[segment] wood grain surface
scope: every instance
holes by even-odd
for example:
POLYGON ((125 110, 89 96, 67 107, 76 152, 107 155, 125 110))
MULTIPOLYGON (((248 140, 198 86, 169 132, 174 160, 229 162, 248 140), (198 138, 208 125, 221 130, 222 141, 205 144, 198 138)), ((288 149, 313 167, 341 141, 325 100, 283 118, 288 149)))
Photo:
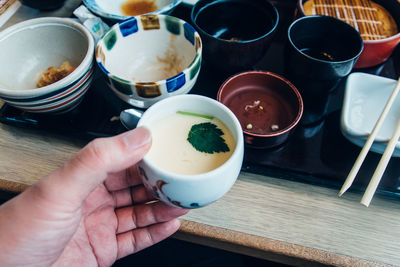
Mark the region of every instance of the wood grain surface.
MULTIPOLYGON (((242 172, 232 190, 220 200, 204 208, 193 210, 183 217, 184 221, 180 231, 174 237, 189 241, 288 264, 303 266, 315 265, 354 266, 389 265, 400 266, 400 256, 398 247, 400 243, 400 205, 399 201, 375 197, 369 208, 359 205, 361 195, 349 192, 339 199, 336 190, 285 180, 242 172)), ((7 191, 20 192, 57 168, 74 155, 85 144, 71 138, 0 124, 0 189, 7 191)))

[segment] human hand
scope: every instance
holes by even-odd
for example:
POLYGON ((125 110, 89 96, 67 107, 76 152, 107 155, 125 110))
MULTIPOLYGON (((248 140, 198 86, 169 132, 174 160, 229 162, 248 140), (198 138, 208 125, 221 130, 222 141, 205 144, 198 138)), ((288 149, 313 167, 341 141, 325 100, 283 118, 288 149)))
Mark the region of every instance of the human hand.
POLYGON ((177 217, 185 214, 187 210, 175 208, 155 200, 140 181, 135 164, 141 159, 151 146, 151 136, 145 128, 138 128, 115 137, 94 140, 63 166, 38 182, 16 197, 0 206, 0 266, 48 266, 52 265, 69 266, 110 266, 118 259, 150 246, 168 237, 179 229, 180 223, 177 217))

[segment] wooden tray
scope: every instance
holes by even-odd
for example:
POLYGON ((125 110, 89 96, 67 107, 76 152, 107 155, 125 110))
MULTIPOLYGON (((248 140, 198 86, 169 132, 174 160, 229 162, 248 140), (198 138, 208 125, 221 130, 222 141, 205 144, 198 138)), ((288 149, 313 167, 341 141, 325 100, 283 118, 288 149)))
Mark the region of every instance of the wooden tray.
MULTIPOLYGON (((315 125, 307 127, 298 126, 293 134, 286 143, 276 148, 268 150, 245 149, 244 171, 314 184, 327 187, 340 188, 360 151, 359 147, 352 144, 340 133, 340 116, 343 98, 345 79, 339 87, 331 94, 328 111, 321 122, 315 125)), ((23 112, 6 104, 0 109, 0 122, 19 127, 35 128, 43 131, 59 133, 88 141, 98 137, 111 136, 125 131, 118 118, 120 111, 130 106, 114 95, 104 81, 101 71, 97 69, 93 84, 80 105, 72 111, 63 115, 43 115, 23 112)), ((256 68, 270 71, 283 75, 283 53, 287 27, 292 19, 295 3, 282 1, 278 8, 281 18, 280 28, 273 44, 265 57, 256 68)), ((377 194, 389 197, 400 198, 400 158, 392 158, 378 188, 377 194)), ((215 98, 220 85, 228 77, 220 76, 202 67, 197 83, 190 93, 200 94, 215 98)), ((369 69, 355 70, 397 79, 400 74, 400 47, 398 47, 392 57, 383 64, 369 69)), ((380 158, 379 154, 370 152, 351 189, 360 192, 364 190, 380 158)), ((182 4, 173 14, 190 22, 189 16, 190 7, 182 4)))

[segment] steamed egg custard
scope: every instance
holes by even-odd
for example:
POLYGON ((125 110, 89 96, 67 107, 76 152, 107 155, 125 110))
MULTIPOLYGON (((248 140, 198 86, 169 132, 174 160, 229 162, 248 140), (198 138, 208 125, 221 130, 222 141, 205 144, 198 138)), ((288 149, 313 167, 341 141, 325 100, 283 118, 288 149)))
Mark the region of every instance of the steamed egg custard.
POLYGON ((154 123, 149 128, 152 135, 152 145, 150 150, 146 156, 153 164, 167 171, 180 174, 199 174, 208 172, 220 166, 228 160, 235 149, 235 138, 227 126, 220 120, 214 117, 187 112, 178 112, 169 115, 154 123))

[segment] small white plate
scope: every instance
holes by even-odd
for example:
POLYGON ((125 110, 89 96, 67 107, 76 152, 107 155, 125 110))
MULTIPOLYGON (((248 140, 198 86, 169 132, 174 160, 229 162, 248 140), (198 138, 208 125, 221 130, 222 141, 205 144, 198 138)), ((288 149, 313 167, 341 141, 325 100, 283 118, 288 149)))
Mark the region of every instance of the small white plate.
MULTIPOLYGON (((385 105, 396 85, 397 81, 395 80, 374 75, 362 73, 351 73, 347 79, 341 119, 341 129, 344 136, 353 143, 358 146, 363 147, 369 135, 372 131, 385 105)), ((389 140, 391 138, 400 117, 400 93, 396 98, 371 148, 372 151, 383 154, 389 140)), ((393 156, 400 157, 400 144, 398 141, 393 156)))

